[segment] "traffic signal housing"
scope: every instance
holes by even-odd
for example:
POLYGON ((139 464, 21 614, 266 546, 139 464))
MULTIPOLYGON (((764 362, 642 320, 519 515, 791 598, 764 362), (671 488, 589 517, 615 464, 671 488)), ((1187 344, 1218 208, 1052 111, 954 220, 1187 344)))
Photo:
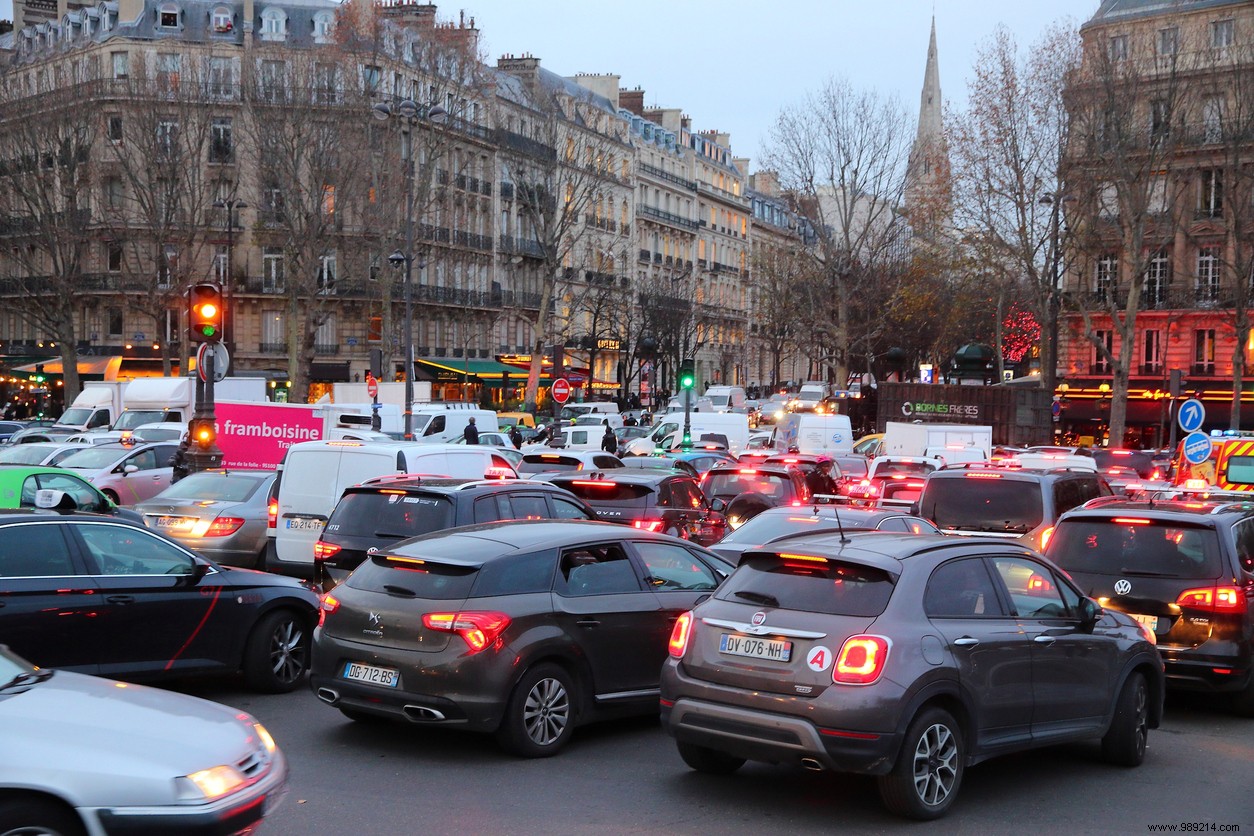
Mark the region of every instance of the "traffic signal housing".
POLYGON ((216 429, 213 421, 202 419, 193 419, 190 423, 191 445, 200 451, 205 452, 209 451, 214 447, 216 440, 216 429))
POLYGON ((189 291, 189 327, 191 339, 198 342, 220 342, 222 338, 225 307, 221 288, 215 283, 201 283, 192 286, 189 291))
POLYGON ((686 358, 681 362, 678 380, 678 387, 681 391, 686 390, 692 390, 695 385, 695 365, 694 360, 690 358, 686 358))

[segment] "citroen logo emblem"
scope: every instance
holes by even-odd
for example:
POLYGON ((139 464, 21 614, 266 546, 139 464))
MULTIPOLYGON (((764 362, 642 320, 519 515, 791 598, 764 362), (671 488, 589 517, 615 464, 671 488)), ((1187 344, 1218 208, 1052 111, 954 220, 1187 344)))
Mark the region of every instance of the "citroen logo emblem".
POLYGON ((373 612, 369 612, 368 617, 368 622, 370 626, 378 626, 381 622, 381 618, 380 614, 373 612))

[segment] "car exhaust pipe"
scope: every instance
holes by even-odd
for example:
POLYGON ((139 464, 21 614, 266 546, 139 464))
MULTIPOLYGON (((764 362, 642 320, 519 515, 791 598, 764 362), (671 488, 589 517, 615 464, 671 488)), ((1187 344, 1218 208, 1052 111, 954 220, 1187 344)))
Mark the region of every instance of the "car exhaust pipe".
POLYGON ((812 771, 824 771, 825 767, 817 760, 813 758, 806 757, 801 759, 801 765, 806 769, 812 771))
POLYGON ((416 723, 441 721, 445 719, 445 715, 439 711, 424 706, 412 705, 406 705, 403 709, 404 716, 411 721, 416 723))
POLYGON ((322 687, 317 690, 316 695, 319 699, 331 705, 335 704, 339 701, 340 697, 337 691, 326 687, 322 687))

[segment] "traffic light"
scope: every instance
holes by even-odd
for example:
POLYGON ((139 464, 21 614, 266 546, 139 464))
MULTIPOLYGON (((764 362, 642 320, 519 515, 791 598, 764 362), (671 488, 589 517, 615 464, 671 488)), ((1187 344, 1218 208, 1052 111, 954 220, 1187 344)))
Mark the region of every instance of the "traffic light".
POLYGON ((1169 393, 1171 398, 1179 398, 1181 395, 1187 382, 1184 378, 1182 370, 1176 369, 1170 370, 1169 383, 1169 393))
POLYGON ((192 286, 189 291, 189 327, 192 340, 200 342, 221 342, 225 309, 221 288, 213 283, 201 283, 192 286))
POLYGON ((690 358, 686 358, 681 362, 678 380, 678 387, 681 391, 686 390, 692 390, 695 385, 695 365, 694 360, 690 358))
POLYGON ((41 385, 46 382, 46 378, 43 364, 37 364, 34 378, 34 382, 41 385))
POLYGON ((191 444, 201 451, 208 451, 213 447, 216 440, 216 430, 213 422, 201 419, 194 419, 190 422, 191 444))

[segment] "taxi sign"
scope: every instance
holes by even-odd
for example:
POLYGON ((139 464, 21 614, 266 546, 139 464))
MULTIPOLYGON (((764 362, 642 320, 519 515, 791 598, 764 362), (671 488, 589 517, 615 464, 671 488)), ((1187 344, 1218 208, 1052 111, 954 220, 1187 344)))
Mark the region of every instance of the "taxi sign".
POLYGON ((1198 399, 1188 399, 1181 404, 1178 411, 1178 422, 1182 430, 1187 433, 1193 433, 1199 430, 1204 422, 1205 414, 1204 405, 1198 399))
POLYGON ((1184 438, 1183 445, 1184 457, 1191 464, 1200 464, 1210 457, 1213 447, 1212 441, 1206 434, 1199 432, 1193 432, 1184 438))

